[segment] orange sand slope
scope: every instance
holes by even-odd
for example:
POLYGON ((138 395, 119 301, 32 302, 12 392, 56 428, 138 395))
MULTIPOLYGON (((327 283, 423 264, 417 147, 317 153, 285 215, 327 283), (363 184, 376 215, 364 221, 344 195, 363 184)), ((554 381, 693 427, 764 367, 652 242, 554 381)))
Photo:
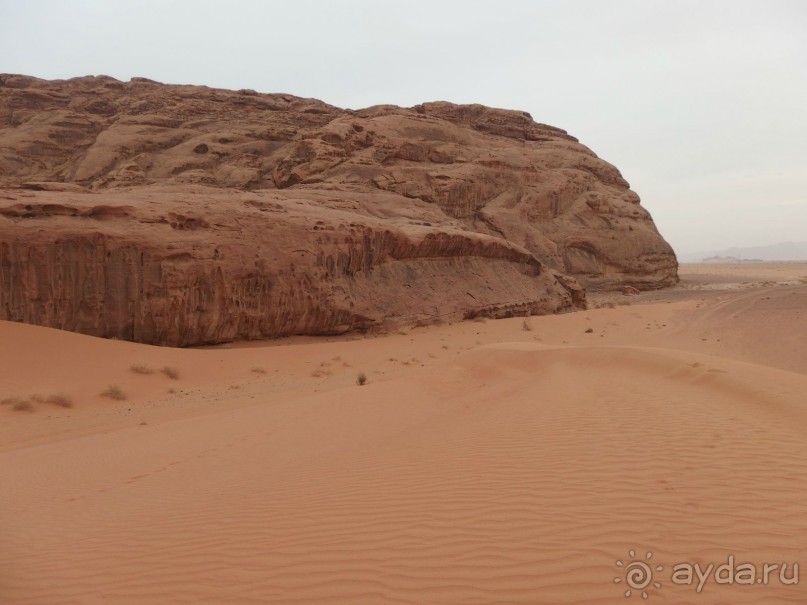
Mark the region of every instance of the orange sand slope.
POLYGON ((622 298, 633 303, 561 316, 463 323, 368 339, 299 339, 255 346, 198 350, 161 349, 0 322, 0 400, 18 398, 0 407, 0 603, 581 603, 616 603, 642 601, 643 591, 653 603, 803 603, 807 598, 807 578, 793 585, 793 563, 807 564, 807 344, 795 335, 804 334, 807 285, 756 283, 737 289, 689 287, 685 278, 679 291, 622 298), (712 574, 700 588, 672 576, 676 564, 721 565, 731 556, 760 570, 749 586, 739 574, 733 584, 718 584, 712 574), (653 583, 644 586, 624 570, 634 557, 652 563, 653 583), (118 401, 99 396, 112 383, 128 397, 118 401), (764 563, 789 564, 760 583, 764 563), (72 401, 72 408, 46 402, 59 392, 72 401), (154 373, 133 372, 131 365, 147 365, 154 373), (158 371, 165 366, 177 369, 176 379, 158 371), (368 375, 366 386, 355 385, 358 372, 368 375), (26 400, 33 410, 13 409, 26 400))

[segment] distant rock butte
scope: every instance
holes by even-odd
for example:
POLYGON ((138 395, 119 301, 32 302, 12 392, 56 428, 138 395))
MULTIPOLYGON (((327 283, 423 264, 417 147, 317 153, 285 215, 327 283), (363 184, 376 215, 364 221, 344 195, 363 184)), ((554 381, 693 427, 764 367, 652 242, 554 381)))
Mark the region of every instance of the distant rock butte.
POLYGON ((51 82, 14 74, 0 76, 0 318, 155 344, 186 346, 296 334, 335 334, 352 330, 381 331, 481 316, 493 317, 560 312, 585 307, 584 288, 660 288, 677 282, 677 259, 620 173, 563 130, 533 122, 528 113, 438 102, 408 108, 380 106, 354 111, 288 95, 159 84, 139 77, 125 83, 103 76, 51 82))

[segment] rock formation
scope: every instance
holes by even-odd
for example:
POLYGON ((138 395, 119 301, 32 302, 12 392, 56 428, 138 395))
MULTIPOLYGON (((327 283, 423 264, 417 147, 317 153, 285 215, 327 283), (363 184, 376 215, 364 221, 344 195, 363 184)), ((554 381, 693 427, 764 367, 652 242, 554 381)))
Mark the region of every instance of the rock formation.
POLYGON ((677 282, 677 259, 619 172, 562 130, 533 122, 527 113, 433 102, 406 109, 383 105, 353 112, 288 95, 164 85, 140 78, 125 83, 103 76, 50 82, 23 76, 0 76, 0 317, 109 337, 180 346, 294 334, 329 334, 355 330, 379 330, 473 317, 557 312, 585 306, 583 288, 662 287, 677 282))

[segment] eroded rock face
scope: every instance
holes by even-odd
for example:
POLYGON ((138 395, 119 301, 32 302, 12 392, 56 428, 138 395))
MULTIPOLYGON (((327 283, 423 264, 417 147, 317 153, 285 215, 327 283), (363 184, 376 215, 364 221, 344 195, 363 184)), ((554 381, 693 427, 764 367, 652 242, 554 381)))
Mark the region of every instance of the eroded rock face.
POLYGON ((389 329, 471 317, 554 313, 582 305, 582 293, 562 276, 543 266, 530 252, 499 238, 466 231, 440 220, 439 210, 422 203, 421 218, 433 218, 434 224, 406 219, 394 210, 400 199, 392 194, 354 194, 350 208, 343 209, 344 202, 324 192, 228 192, 196 186, 109 191, 103 194, 0 190, 0 303, 4 318, 66 329, 93 335, 180 346, 299 334, 333 334, 351 330, 389 329), (377 218, 369 217, 369 209, 384 213, 377 218))
POLYGON ((661 287, 677 281, 675 256, 619 172, 561 130, 536 123, 525 113, 432 102, 409 109, 383 106, 356 111, 338 109, 315 100, 186 86, 166 86, 139 78, 126 83, 102 76, 50 82, 19 76, 1 76, 0 89, 0 318, 158 344, 189 345, 294 334, 330 334, 354 329, 371 330, 475 316, 557 312, 584 306, 584 294, 574 277, 590 287, 661 287))

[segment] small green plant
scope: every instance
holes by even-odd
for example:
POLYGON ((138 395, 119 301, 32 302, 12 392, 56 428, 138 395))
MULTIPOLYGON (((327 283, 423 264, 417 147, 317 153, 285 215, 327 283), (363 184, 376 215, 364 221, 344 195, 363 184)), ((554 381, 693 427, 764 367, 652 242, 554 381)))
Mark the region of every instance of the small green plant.
POLYGON ((154 373, 154 370, 148 366, 144 364, 134 364, 130 366, 130 370, 136 373, 145 375, 154 373))
POLYGON ((171 379, 179 379, 179 372, 177 368, 168 366, 162 368, 161 372, 171 379))
POLYGON ((359 372, 357 375, 356 379, 356 383, 360 386, 362 386, 366 384, 368 379, 366 374, 363 372, 359 372))
POLYGON ((46 400, 46 402, 52 404, 65 408, 69 408, 73 406, 71 398, 63 394, 55 394, 50 396, 46 400))
POLYGON ((109 385, 105 390, 100 393, 101 396, 116 400, 125 400, 126 396, 120 387, 116 385, 109 385))

